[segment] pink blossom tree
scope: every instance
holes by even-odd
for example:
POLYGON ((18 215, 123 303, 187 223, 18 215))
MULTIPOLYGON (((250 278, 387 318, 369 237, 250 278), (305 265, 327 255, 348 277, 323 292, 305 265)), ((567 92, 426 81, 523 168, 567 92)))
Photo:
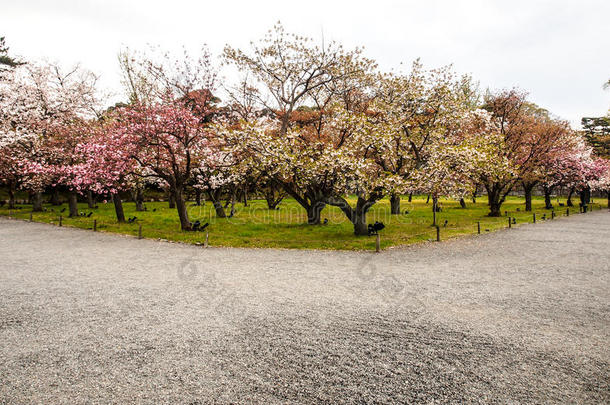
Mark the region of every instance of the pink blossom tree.
POLYGON ((182 230, 190 230, 191 226, 186 208, 185 193, 186 187, 193 178, 195 169, 208 166, 215 152, 212 140, 214 134, 204 122, 189 109, 177 102, 169 104, 133 105, 119 110, 119 123, 116 135, 120 144, 139 167, 143 177, 152 177, 167 184, 176 204, 182 230))
POLYGON ((78 190, 89 190, 97 194, 110 195, 114 204, 116 217, 118 222, 125 222, 125 217, 120 196, 120 192, 133 187, 133 183, 137 182, 137 167, 134 160, 130 156, 130 144, 125 144, 121 136, 121 131, 116 129, 121 124, 114 121, 106 122, 107 119, 101 122, 97 122, 89 126, 90 136, 78 145, 76 152, 81 158, 81 162, 73 166, 71 172, 74 176, 72 180, 78 190))
POLYGON ((530 159, 526 162, 519 161, 521 169, 521 181, 525 194, 526 211, 532 211, 532 190, 537 185, 541 185, 545 195, 545 207, 549 209, 553 208, 551 201, 551 193, 560 184, 549 180, 562 174, 555 171, 562 162, 567 162, 571 159, 570 154, 577 153, 574 146, 578 141, 576 134, 571 130, 567 122, 543 116, 532 116, 527 131, 523 136, 520 159, 530 159))
POLYGON ((601 158, 596 158, 597 174, 597 178, 590 183, 593 189, 607 194, 607 208, 610 209, 610 163, 607 159, 601 158))
POLYGON ((42 210, 41 191, 47 186, 54 182, 50 172, 45 169, 46 165, 60 156, 56 153, 50 157, 45 154, 61 151, 53 148, 51 139, 55 136, 54 131, 63 131, 64 126, 73 121, 88 119, 96 116, 95 110, 98 100, 96 89, 97 78, 92 73, 77 66, 67 71, 55 64, 43 63, 30 63, 14 70, 7 79, 0 84, 0 149, 0 154, 5 156, 2 177, 8 179, 9 188, 21 187, 29 190, 34 196, 34 210, 42 210), (9 164, 6 156, 12 157, 9 164))
POLYGON ((497 92, 486 95, 484 108, 490 113, 486 132, 490 140, 491 150, 489 154, 491 159, 488 164, 477 170, 479 181, 487 190, 490 211, 488 216, 501 216, 501 207, 507 196, 519 182, 525 182, 524 186, 527 194, 527 188, 536 184, 539 177, 544 175, 544 162, 548 160, 552 153, 560 149, 561 141, 569 130, 566 123, 542 118, 532 109, 532 104, 527 102, 525 93, 515 90, 497 92))

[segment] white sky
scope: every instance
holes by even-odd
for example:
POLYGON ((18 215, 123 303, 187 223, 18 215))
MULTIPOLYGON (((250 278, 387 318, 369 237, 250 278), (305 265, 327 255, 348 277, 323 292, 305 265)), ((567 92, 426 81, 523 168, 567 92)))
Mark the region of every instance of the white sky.
POLYGON ((419 56, 427 68, 453 63, 458 73, 471 73, 482 87, 505 88, 517 86, 529 92, 531 100, 578 127, 581 116, 604 116, 610 106, 610 91, 601 88, 610 76, 610 0, 498 0, 392 1, 388 0, 318 1, 266 1, 108 0, 0 0, 0 36, 5 35, 12 54, 19 54, 28 59, 47 58, 67 65, 78 62, 101 76, 101 85, 120 92, 117 52, 124 46, 144 50, 148 44, 157 44, 168 50, 180 50, 182 46, 195 52, 204 42, 216 56, 227 43, 239 47, 247 47, 250 41, 258 39, 280 19, 286 30, 320 39, 322 30, 325 38, 340 41, 347 47, 364 46, 366 55, 377 60, 383 69, 399 68, 401 61, 408 65, 419 56))

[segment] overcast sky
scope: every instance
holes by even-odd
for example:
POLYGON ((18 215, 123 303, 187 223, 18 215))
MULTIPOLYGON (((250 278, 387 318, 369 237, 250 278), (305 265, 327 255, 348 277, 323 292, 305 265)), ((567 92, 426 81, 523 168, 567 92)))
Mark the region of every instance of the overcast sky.
POLYGON ((519 87, 529 92, 531 100, 577 126, 582 116, 605 115, 610 106, 610 90, 602 90, 603 83, 610 78, 610 0, 502 0, 391 1, 387 0, 348 1, 318 0, 294 1, 251 1, 119 0, 102 1, 86 0, 0 0, 0 36, 5 36, 12 52, 28 59, 45 58, 67 64, 78 62, 101 76, 101 85, 120 92, 117 53, 121 47, 144 49, 150 44, 157 44, 169 50, 179 50, 183 45, 190 50, 198 50, 204 42, 216 56, 227 43, 239 47, 248 47, 249 41, 258 39, 279 20, 287 30, 319 39, 323 31, 325 38, 340 41, 347 47, 364 46, 367 55, 377 60, 383 69, 399 68, 401 62, 409 64, 419 56, 426 67, 435 67, 452 63, 459 73, 471 73, 483 88, 500 88, 519 87))

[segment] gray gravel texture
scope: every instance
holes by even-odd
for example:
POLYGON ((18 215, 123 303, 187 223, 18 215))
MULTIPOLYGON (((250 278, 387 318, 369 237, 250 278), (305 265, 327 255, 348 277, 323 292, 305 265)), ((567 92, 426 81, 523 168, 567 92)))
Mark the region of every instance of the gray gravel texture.
POLYGON ((382 253, 205 248, 0 219, 0 403, 122 403, 453 403, 610 403, 610 212, 595 212, 473 237, 390 250, 382 253))

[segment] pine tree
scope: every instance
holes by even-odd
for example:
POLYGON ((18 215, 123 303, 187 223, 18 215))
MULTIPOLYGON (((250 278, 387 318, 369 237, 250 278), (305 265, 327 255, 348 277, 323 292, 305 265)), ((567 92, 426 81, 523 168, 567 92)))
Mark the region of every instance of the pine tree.
POLYGON ((20 61, 8 55, 9 49, 5 42, 5 37, 0 37, 0 72, 9 68, 13 68, 20 65, 25 63, 20 61))

